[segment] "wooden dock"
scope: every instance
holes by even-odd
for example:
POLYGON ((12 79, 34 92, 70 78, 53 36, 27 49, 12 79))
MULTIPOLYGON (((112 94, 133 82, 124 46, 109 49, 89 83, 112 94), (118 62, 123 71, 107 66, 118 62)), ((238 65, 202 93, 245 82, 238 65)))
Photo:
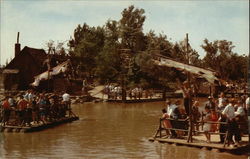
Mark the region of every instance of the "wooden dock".
POLYGON ((249 142, 248 140, 248 136, 243 136, 239 146, 235 147, 228 146, 224 146, 224 144, 219 143, 219 135, 211 135, 211 142, 209 143, 205 142, 206 140, 205 136, 203 135, 199 135, 197 136, 193 136, 193 142, 187 142, 187 138, 179 139, 171 139, 164 137, 149 138, 149 141, 157 141, 161 143, 165 143, 172 144, 176 146, 185 146, 192 147, 209 150, 215 150, 219 152, 227 152, 235 154, 249 154, 250 148, 249 142))
POLYGON ((20 133, 18 132, 23 133, 39 131, 53 127, 66 123, 68 123, 74 121, 79 120, 79 117, 64 117, 66 118, 59 119, 55 121, 51 122, 49 122, 41 124, 36 124, 29 126, 16 126, 6 125, 4 126, 0 125, 0 132, 5 132, 9 133, 11 132, 20 133))
POLYGON ((164 101, 164 99, 160 98, 151 98, 153 99, 147 98, 144 98, 140 99, 128 99, 124 102, 120 99, 111 99, 107 100, 107 102, 111 102, 124 103, 140 103, 149 102, 153 102, 164 101))

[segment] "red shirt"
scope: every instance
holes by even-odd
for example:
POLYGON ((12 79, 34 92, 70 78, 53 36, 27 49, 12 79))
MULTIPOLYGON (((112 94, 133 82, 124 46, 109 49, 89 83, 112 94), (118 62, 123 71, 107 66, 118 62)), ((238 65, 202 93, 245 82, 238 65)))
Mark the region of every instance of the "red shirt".
POLYGON ((27 101, 23 99, 21 99, 18 103, 18 110, 23 110, 27 108, 28 101, 27 101))
POLYGON ((218 117, 216 113, 212 112, 211 115, 211 120, 213 121, 217 121, 218 119, 218 117))
POLYGON ((4 100, 2 104, 3 108, 3 109, 8 110, 6 109, 10 109, 10 105, 8 101, 9 100, 4 100))

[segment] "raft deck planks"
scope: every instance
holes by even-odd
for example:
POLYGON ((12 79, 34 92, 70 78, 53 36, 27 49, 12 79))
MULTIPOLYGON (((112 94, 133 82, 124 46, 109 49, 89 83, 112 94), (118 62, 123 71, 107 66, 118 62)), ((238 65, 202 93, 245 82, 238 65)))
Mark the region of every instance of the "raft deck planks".
POLYGON ((193 140, 192 144, 191 142, 188 143, 186 139, 177 139, 159 138, 160 137, 154 138, 149 138, 149 141, 157 141, 162 143, 166 143, 180 145, 191 147, 201 148, 212 149, 217 149, 221 151, 226 151, 235 153, 239 153, 236 151, 241 150, 246 151, 250 148, 249 147, 248 137, 244 136, 243 138, 242 136, 242 141, 240 145, 241 146, 235 147, 223 146, 223 144, 220 144, 219 141, 219 136, 213 135, 211 135, 211 139, 213 139, 210 144, 205 142, 205 137, 203 136, 193 136, 193 140))

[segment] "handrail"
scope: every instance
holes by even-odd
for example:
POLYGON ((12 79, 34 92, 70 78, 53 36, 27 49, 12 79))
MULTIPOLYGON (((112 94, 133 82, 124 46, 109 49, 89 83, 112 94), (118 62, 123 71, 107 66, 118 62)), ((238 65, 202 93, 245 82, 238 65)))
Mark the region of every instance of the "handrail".
MULTIPOLYGON (((13 121, 14 123, 14 125, 16 125, 18 121, 22 121, 22 123, 17 124, 22 127, 24 122, 27 122, 25 118, 27 117, 27 108, 23 110, 24 111, 24 117, 22 118, 20 118, 17 112, 21 111, 14 107, 12 107, 9 109, 10 113, 8 122, 9 121, 13 121)), ((73 113, 70 106, 66 107, 66 104, 60 104, 62 103, 56 105, 60 106, 59 107, 60 111, 64 111, 66 116, 68 114, 69 117, 76 117, 76 114, 73 113)), ((53 112, 50 108, 47 113, 48 113, 46 117, 48 118, 46 119, 52 119, 50 118, 59 119, 63 117, 61 116, 55 117, 52 115, 55 115, 60 112, 53 112), (52 112, 54 113, 56 114, 52 114, 52 112), (53 116, 50 116, 51 115, 53 116)), ((4 125, 5 127, 5 124, 3 124, 7 121, 5 121, 4 110, 1 106, 0 108, 0 116, 1 118, 0 123, 4 125)), ((37 112, 36 117, 40 116, 38 114, 42 111, 38 109, 37 112)), ((40 118, 39 120, 39 117, 37 121, 39 122, 44 121, 40 118)), ((32 116, 28 116, 31 118, 32 118, 32 116)), ((63 115, 62 113, 61 115, 63 115)))
MULTIPOLYGON (((196 121, 196 123, 204 123, 217 124, 227 124, 227 122, 220 122, 206 121, 196 121)), ((161 120, 169 120, 180 121, 185 122, 183 121, 187 121, 190 119, 179 119, 165 118, 161 118, 161 120)), ((242 123, 242 122, 241 121, 241 123, 242 123)))
MULTIPOLYGON (((190 131, 185 129, 170 128, 166 128, 162 127, 162 121, 167 120, 171 120, 180 121, 182 122, 190 120, 191 119, 180 119, 164 118, 160 118, 159 123, 159 129, 158 127, 156 134, 155 132, 154 138, 156 138, 159 133, 161 139, 162 135, 162 132, 160 131, 165 130, 173 130, 187 132, 190 131)), ((225 135, 224 140, 223 147, 225 147, 228 141, 228 134, 229 132, 227 128, 226 132, 220 133, 222 132, 208 132, 209 134, 224 135, 225 135)), ((198 121, 195 123, 203 123, 218 124, 222 124, 226 125, 229 123, 227 122, 221 122, 205 121, 198 121)), ((204 131, 202 131, 192 130, 192 132, 204 133, 204 131)))

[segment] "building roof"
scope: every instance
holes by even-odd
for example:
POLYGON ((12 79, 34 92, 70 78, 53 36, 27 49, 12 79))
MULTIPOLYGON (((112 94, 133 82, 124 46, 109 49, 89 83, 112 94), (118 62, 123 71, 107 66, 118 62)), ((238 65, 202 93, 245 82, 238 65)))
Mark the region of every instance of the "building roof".
POLYGON ((21 54, 22 52, 26 52, 30 54, 34 59, 35 61, 41 65, 42 65, 45 60, 46 60, 47 56, 46 52, 42 49, 31 48, 26 46, 25 46, 20 53, 21 54))
POLYGON ((14 63, 18 63, 23 62, 21 57, 22 56, 25 54, 29 54, 32 59, 39 67, 42 67, 44 61, 46 60, 47 56, 46 52, 42 49, 31 48, 26 46, 25 46, 18 55, 16 55, 12 61, 5 67, 5 69, 12 68, 14 63))

